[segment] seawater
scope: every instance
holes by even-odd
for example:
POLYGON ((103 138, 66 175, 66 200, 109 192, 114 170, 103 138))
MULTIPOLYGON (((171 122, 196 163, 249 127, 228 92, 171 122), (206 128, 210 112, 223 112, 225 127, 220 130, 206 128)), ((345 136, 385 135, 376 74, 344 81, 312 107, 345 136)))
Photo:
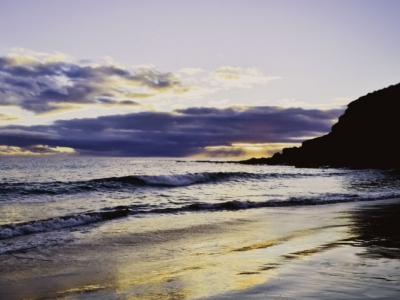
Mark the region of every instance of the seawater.
POLYGON ((390 171, 376 170, 316 169, 298 169, 286 166, 251 166, 234 163, 198 162, 192 160, 64 157, 0 157, 0 299, 99 299, 103 300, 132 299, 150 300, 159 299, 289 299, 398 299, 400 292, 398 284, 400 261, 397 221, 400 209, 399 176, 390 171))
POLYGON ((232 211, 270 207, 303 207, 319 205, 333 205, 340 202, 365 201, 400 197, 400 177, 383 170, 309 169, 300 169, 288 166, 244 165, 235 163, 201 162, 192 160, 80 157, 0 157, 0 239, 2 243, 0 252, 17 250, 27 246, 19 240, 17 246, 13 244, 13 239, 22 236, 35 234, 44 236, 55 231, 62 237, 63 232, 88 230, 93 223, 106 222, 118 218, 140 218, 158 215, 212 213, 218 211, 232 211))

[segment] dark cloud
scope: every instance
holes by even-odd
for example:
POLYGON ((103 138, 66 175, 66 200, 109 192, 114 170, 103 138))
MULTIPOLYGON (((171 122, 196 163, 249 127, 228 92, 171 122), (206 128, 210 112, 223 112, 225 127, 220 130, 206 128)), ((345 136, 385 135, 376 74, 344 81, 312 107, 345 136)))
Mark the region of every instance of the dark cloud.
POLYGON ((30 146, 22 148, 21 149, 22 151, 26 151, 33 154, 55 154, 59 153, 59 152, 47 146, 43 145, 33 145, 35 146, 30 146))
POLYGON ((112 99, 106 98, 98 98, 96 101, 102 104, 109 105, 117 105, 132 106, 139 105, 139 103, 135 101, 129 100, 125 100, 117 101, 112 99))
POLYGON ((150 87, 154 89, 163 89, 170 88, 175 86, 179 87, 181 84, 177 78, 171 73, 161 73, 153 70, 143 69, 140 73, 130 76, 130 80, 138 83, 141 85, 150 87))
POLYGON ((139 103, 135 101, 129 100, 123 100, 118 102, 120 103, 118 104, 123 105, 139 105, 139 103))
MULTIPOLYGON (((219 108, 205 107, 191 107, 193 108, 178 109, 174 111, 181 114, 192 115, 206 115, 215 114, 223 111, 218 109, 219 108)), ((231 108, 229 108, 223 110, 225 114, 229 111, 231 112, 235 112, 235 110, 231 108)))
POLYGON ((36 60, 20 63, 14 58, 6 57, 0 57, 0 105, 11 105, 20 107, 38 114, 66 109, 70 109, 78 104, 136 105, 138 103, 128 99, 145 98, 169 91, 178 92, 188 92, 188 87, 183 86, 173 73, 164 73, 154 70, 142 69, 135 73, 113 66, 84 66, 67 62, 41 62, 36 60), (139 88, 140 92, 131 91, 135 87, 139 88), (144 87, 148 92, 142 92, 144 87))
POLYGON ((190 108, 169 113, 157 112, 145 112, 122 115, 104 116, 96 118, 65 120, 60 120, 51 125, 21 126, 6 126, 0 128, 0 145, 28 147, 40 144, 52 147, 58 146, 73 148, 82 154, 97 155, 140 156, 185 156, 197 154, 203 152, 205 147, 216 146, 229 146, 234 143, 287 143, 300 142, 301 138, 320 135, 330 131, 331 127, 343 110, 306 110, 298 108, 260 107, 230 108, 226 109, 206 108, 190 108))

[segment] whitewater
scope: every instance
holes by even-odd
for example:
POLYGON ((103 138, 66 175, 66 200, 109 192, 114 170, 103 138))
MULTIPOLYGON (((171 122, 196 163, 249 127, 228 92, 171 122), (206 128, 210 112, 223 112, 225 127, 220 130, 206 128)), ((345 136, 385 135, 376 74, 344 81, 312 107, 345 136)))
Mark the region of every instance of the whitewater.
MULTIPOLYGON (((230 211, 271 207, 292 207, 322 205, 344 202, 365 201, 400 197, 398 175, 391 175, 390 171, 376 170, 320 169, 298 169, 286 166, 252 166, 233 163, 217 163, 188 160, 160 159, 43 157, 25 158, 12 158, 2 157, 0 168, 0 240, 7 240, 7 246, 2 251, 15 251, 11 238, 19 236, 57 231, 61 237, 64 230, 86 230, 90 224, 121 218, 138 218, 150 215, 209 213, 216 211, 230 211)), ((27 246, 19 243, 17 248, 27 246)))

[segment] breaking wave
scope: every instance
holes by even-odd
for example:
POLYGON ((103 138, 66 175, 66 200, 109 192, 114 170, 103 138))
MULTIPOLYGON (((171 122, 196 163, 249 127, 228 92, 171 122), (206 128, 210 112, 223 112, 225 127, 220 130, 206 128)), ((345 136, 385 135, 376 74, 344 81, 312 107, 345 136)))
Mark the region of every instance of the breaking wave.
POLYGON ((90 212, 76 215, 64 216, 52 218, 45 220, 39 220, 28 222, 8 224, 0 226, 0 239, 6 239, 18 236, 26 235, 35 233, 46 232, 52 231, 65 228, 73 227, 96 222, 114 219, 126 216, 128 215, 128 209, 117 209, 113 211, 97 212, 90 212))
MULTIPOLYGON (((116 190, 143 187, 176 187, 187 186, 197 184, 202 184, 224 182, 230 182, 228 181, 239 182, 249 180, 267 180, 270 178, 297 178, 313 176, 321 176, 321 174, 316 175, 312 174, 288 173, 272 173, 262 174, 242 172, 205 172, 201 173, 176 174, 172 175, 146 175, 140 176, 136 175, 119 177, 114 177, 95 179, 84 181, 63 182, 59 181, 40 183, 42 182, 22 183, 0 183, 0 195, 18 195, 22 196, 37 195, 49 195, 74 194, 78 193, 95 191, 116 190)), ((325 176, 340 175, 346 173, 336 173, 334 174, 328 174, 325 176)))
POLYGON ((46 232, 90 224, 129 216, 155 214, 176 214, 194 212, 228 211, 273 207, 284 207, 307 206, 321 205, 350 202, 367 201, 390 199, 400 197, 400 193, 387 192, 389 193, 369 194, 328 194, 312 197, 294 197, 284 200, 251 201, 243 201, 237 200, 222 202, 211 203, 201 202, 169 207, 154 207, 154 205, 132 205, 111 207, 105 208, 97 212, 89 212, 52 218, 45 220, 41 220, 19 223, 0 225, 0 240, 37 233, 46 232))

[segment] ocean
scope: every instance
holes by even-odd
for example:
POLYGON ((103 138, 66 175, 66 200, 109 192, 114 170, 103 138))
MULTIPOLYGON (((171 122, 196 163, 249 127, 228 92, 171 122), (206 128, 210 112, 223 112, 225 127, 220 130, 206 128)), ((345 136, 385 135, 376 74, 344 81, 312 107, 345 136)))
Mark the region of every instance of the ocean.
MULTIPOLYGON (((304 169, 287 166, 243 165, 237 163, 203 162, 188 159, 71 157, 0 157, 0 265, 3 269, 0 286, 10 286, 9 290, 0 292, 4 299, 128 299, 189 299, 213 297, 231 292, 247 290, 264 283, 289 266, 293 266, 290 256, 300 252, 303 258, 330 249, 329 245, 340 247, 357 244, 365 253, 370 249, 359 238, 348 242, 355 236, 354 215, 371 207, 371 203, 392 203, 393 199, 400 198, 400 176, 384 170, 304 169), (25 291, 17 290, 22 281, 25 285, 25 291)), ((382 286, 382 293, 399 296, 398 285, 387 287, 389 280, 382 286)), ((363 276, 359 276, 358 284, 362 285, 363 276)), ((393 276, 398 279, 399 270, 393 276)))

